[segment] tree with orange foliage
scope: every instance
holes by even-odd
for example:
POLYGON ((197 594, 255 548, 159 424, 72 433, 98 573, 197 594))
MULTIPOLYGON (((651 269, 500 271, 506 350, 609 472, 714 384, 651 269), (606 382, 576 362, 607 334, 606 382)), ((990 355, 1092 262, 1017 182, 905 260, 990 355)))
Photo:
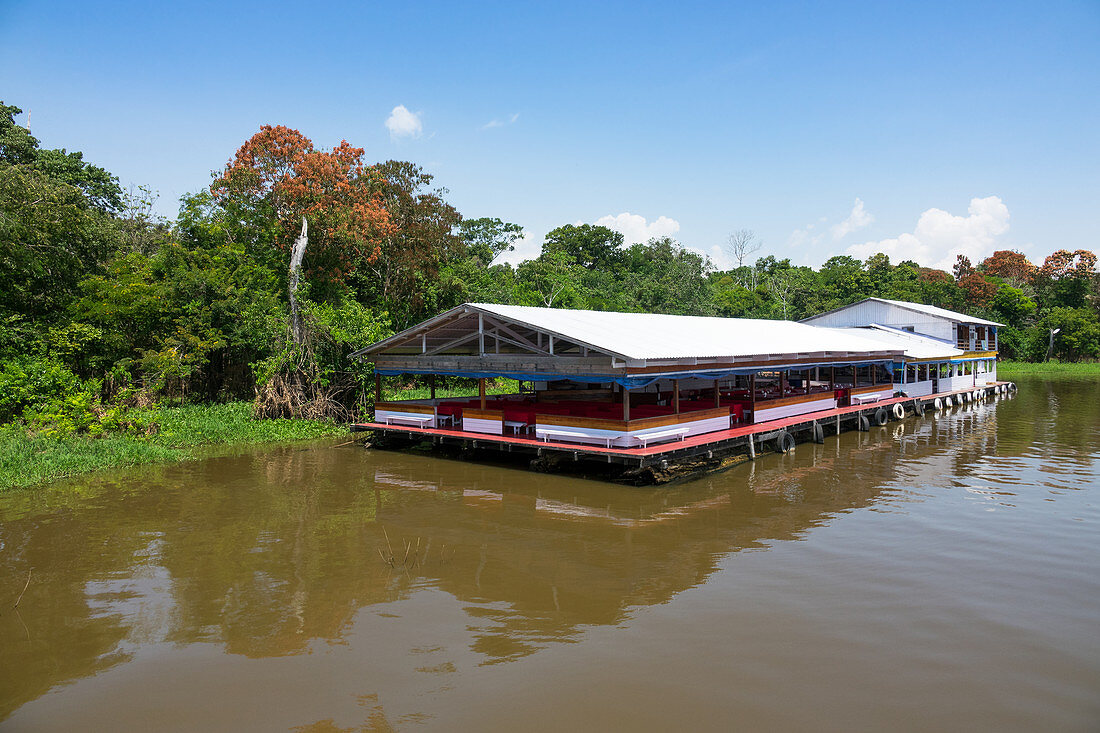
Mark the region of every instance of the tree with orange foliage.
POLYGON ((288 253, 304 218, 309 221, 310 238, 305 257, 305 270, 316 292, 325 293, 363 263, 370 263, 379 256, 382 240, 393 229, 381 198, 381 178, 374 168, 363 163, 364 150, 342 142, 331 151, 316 150, 311 140, 298 131, 281 125, 264 127, 243 144, 210 187, 217 203, 230 220, 245 225, 239 230, 255 240, 251 243, 261 248, 272 245, 288 253))
POLYGON ((1053 280, 1060 280, 1068 277, 1086 279, 1093 277, 1097 274, 1097 255, 1090 251, 1081 249, 1071 253, 1067 250, 1059 250, 1048 256, 1039 272, 1043 275, 1053 280))
POLYGON ((984 277, 976 271, 971 271, 958 282, 959 287, 963 290, 967 303, 976 306, 983 307, 988 304, 997 291, 997 285, 984 277))
POLYGON ((1072 252, 1065 250, 1059 250, 1047 257, 1035 280, 1036 286, 1044 301, 1044 306, 1049 308, 1058 307, 1081 308, 1086 306, 1091 300, 1095 308, 1098 304, 1095 295, 1096 286, 1100 283, 1100 276, 1097 272, 1097 255, 1090 251, 1082 249, 1072 252))
POLYGON ((1038 270, 1022 253, 1009 250, 998 250, 981 262, 978 268, 983 274, 998 277, 1018 285, 1031 282, 1038 270))

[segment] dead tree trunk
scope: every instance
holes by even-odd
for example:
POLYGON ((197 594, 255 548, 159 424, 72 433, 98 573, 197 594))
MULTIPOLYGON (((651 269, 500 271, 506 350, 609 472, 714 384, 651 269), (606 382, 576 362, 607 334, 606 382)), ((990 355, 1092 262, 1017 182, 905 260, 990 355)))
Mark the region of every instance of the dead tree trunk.
POLYGON ((303 216, 301 232, 293 246, 289 272, 289 294, 292 338, 296 344, 301 344, 304 339, 300 314, 296 294, 299 282, 299 274, 308 239, 307 232, 307 220, 303 216))

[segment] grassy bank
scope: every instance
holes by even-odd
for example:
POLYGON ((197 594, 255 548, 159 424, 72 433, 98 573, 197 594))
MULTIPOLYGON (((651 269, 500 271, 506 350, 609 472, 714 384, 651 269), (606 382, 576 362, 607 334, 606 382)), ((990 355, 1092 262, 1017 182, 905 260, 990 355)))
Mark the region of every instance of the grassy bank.
POLYGON ((171 462, 194 459, 202 446, 248 445, 315 438, 346 433, 347 427, 324 422, 301 420, 256 420, 251 417, 251 403, 221 404, 158 408, 140 411, 143 421, 159 426, 155 433, 141 436, 120 434, 97 438, 76 435, 57 437, 31 436, 19 425, 0 426, 0 490, 21 487, 104 469, 158 462, 171 462))
POLYGON ((1001 379, 1010 379, 1028 376, 1048 376, 1090 378, 1100 378, 1100 362, 1066 362, 1052 361, 1040 363, 1006 361, 1002 361, 997 363, 997 376, 1001 379))

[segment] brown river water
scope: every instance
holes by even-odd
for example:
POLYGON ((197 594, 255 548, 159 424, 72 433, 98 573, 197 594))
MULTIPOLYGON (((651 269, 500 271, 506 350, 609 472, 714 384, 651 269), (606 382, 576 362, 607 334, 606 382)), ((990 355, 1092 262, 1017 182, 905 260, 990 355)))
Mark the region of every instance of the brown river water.
POLYGON ((675 486, 636 488, 472 463, 325 443, 282 447, 176 465, 133 469, 0 496, 0 731, 771 730, 1100 731, 1100 390, 1094 381, 1023 380, 1016 396, 842 436, 675 486))

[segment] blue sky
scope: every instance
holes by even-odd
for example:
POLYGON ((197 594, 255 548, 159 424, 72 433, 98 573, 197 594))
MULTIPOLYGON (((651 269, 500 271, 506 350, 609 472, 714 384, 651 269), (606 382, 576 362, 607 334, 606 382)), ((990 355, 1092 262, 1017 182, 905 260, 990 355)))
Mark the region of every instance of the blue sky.
POLYGON ((45 145, 75 149, 118 175, 124 184, 145 184, 161 193, 160 211, 173 215, 179 195, 201 188, 261 124, 289 124, 327 148, 346 138, 374 160, 409 159, 430 170, 465 217, 494 216, 521 224, 531 235, 519 254, 535 253, 545 231, 564 223, 607 221, 634 238, 666 233, 722 261, 720 246, 733 229, 753 229, 769 254, 816 266, 832 254, 866 255, 879 250, 932 265, 948 263, 958 251, 981 257, 997 249, 1018 249, 1040 260, 1054 248, 1100 248, 1100 2, 994 3, 506 3, 465 7, 462 3, 37 3, 0 0, 0 99, 31 111, 31 130, 45 145))

